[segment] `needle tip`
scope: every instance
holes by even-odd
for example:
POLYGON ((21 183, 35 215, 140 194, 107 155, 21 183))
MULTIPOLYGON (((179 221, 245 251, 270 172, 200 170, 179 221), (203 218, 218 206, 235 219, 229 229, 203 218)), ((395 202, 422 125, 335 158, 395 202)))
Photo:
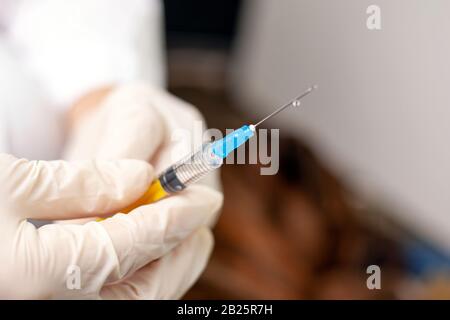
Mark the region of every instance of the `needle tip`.
POLYGON ((298 97, 287 104, 279 108, 267 116, 257 123, 253 125, 250 125, 250 130, 254 131, 258 126, 267 120, 271 118, 285 109, 290 106, 297 107, 301 106, 301 99, 315 90, 318 89, 318 85, 313 85, 307 89, 299 96, 298 97))
POLYGON ((317 89, 318 89, 318 85, 312 85, 292 102, 294 106, 296 106, 300 105, 300 99, 301 99, 305 96, 309 94, 313 91, 317 89))

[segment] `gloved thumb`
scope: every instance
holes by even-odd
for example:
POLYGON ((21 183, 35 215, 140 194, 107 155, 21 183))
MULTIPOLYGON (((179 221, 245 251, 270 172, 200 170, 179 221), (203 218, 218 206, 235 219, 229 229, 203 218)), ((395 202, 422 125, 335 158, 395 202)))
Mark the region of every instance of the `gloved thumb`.
POLYGON ((0 203, 7 208, 6 212, 10 212, 22 219, 26 218, 52 220, 60 220, 98 216, 114 213, 138 199, 146 190, 153 179, 153 169, 147 162, 136 160, 124 160, 108 161, 93 160, 76 162, 54 161, 29 161, 25 159, 19 159, 7 154, 0 154, 0 203))

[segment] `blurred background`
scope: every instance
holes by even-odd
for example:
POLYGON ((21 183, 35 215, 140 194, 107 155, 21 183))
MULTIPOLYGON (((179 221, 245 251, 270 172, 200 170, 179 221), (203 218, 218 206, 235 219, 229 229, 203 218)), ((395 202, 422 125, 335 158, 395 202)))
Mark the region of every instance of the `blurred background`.
POLYGON ((286 112, 266 124, 266 128, 281 128, 280 173, 275 176, 262 176, 254 165, 224 166, 222 173, 226 205, 215 230, 216 248, 208 268, 198 284, 187 294, 186 298, 319 299, 353 299, 450 298, 450 198, 447 193, 450 188, 449 116, 450 44, 446 39, 450 31, 450 24, 445 13, 450 11, 450 4, 445 1, 376 1, 381 10, 381 30, 368 30, 366 10, 373 1, 348 0, 344 1, 254 0, 193 1, 167 0, 164 4, 168 67, 168 86, 172 92, 200 108, 211 127, 223 129, 236 127, 259 119, 310 85, 318 83, 320 89, 303 104, 302 110, 286 112), (367 290, 368 265, 381 266, 382 290, 367 290))
POLYGON ((200 280, 186 295, 185 299, 450 299, 450 89, 450 41, 450 2, 446 0, 282 0, 128 0, 38 0, 0 0, 0 149, 19 156, 37 159, 51 159, 59 156, 64 135, 59 119, 79 97, 93 89, 139 80, 163 87, 199 108, 210 127, 223 130, 253 123, 313 84, 319 85, 319 90, 307 98, 300 108, 283 113, 263 125, 280 129, 280 172, 275 176, 261 176, 258 165, 224 165, 221 174, 225 198, 224 209, 214 229, 216 244, 210 263, 200 280), (381 289, 369 290, 367 267, 377 265, 381 272, 381 289), (373 13, 366 11, 372 4, 379 8, 379 29, 371 30, 366 23, 373 13))

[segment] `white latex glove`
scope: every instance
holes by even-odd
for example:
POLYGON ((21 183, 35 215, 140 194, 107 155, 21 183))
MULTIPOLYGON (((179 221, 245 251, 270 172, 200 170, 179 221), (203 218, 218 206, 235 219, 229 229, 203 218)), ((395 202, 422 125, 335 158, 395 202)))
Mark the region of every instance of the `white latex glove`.
MULTIPOLYGON (((0 294, 7 297, 49 297, 145 299, 160 298, 180 298, 198 277, 206 265, 213 243, 211 232, 204 226, 214 221, 222 200, 221 194, 202 186, 192 186, 181 194, 150 205, 139 208, 128 215, 119 215, 97 224, 92 217, 113 212, 136 199, 145 189, 153 178, 153 174, 145 175, 146 171, 152 171, 144 162, 127 160, 115 163, 127 164, 126 170, 120 171, 113 163, 100 160, 84 162, 88 159, 108 159, 123 158, 150 159, 161 169, 170 163, 173 148, 177 143, 170 140, 170 133, 177 128, 189 128, 192 121, 202 119, 192 107, 161 90, 144 85, 131 85, 114 90, 98 107, 86 112, 73 128, 66 152, 65 159, 82 161, 72 165, 62 162, 46 163, 40 162, 40 166, 44 166, 42 172, 48 172, 45 188, 36 179, 44 175, 17 173, 18 175, 34 177, 30 181, 35 187, 19 188, 24 193, 13 207, 1 211, 9 212, 20 222, 11 224, 22 231, 13 228, 11 238, 17 238, 16 234, 24 232, 34 234, 33 238, 24 237, 22 243, 27 243, 21 258, 14 253, 19 249, 13 248, 9 251, 10 263, 1 267, 0 294), (41 197, 50 199, 42 202, 42 213, 28 216, 37 219, 61 219, 84 218, 77 220, 66 220, 64 224, 45 226, 37 230, 30 224, 22 220, 26 213, 33 212, 39 198, 33 200, 33 204, 27 204, 23 198, 29 198, 30 190, 36 191, 41 197), (65 284, 66 271, 70 264, 77 265, 77 261, 81 261, 89 266, 80 265, 82 276, 81 290, 67 290, 65 284), (53 256, 61 251, 61 262, 54 266, 46 261, 46 256, 53 256), (65 186, 69 195, 60 201, 55 193, 62 191, 65 186), (75 202, 72 209, 67 206, 67 198, 75 193, 75 202), (52 243, 49 249, 35 239, 47 239, 45 243, 52 243), (37 270, 27 278, 22 275, 26 270, 37 270), (68 175, 58 181, 55 173, 68 175), (85 174, 80 176, 71 171, 77 169, 85 174), (23 266, 25 270, 15 269, 16 263, 23 266), (90 249, 97 241, 100 249, 90 249), (44 276, 37 276, 48 268, 44 276), (10 287, 18 288, 12 293, 10 287), (114 172, 119 175, 112 179, 114 172), (52 205, 59 200, 58 206, 52 205), (107 191, 111 193, 101 197, 107 191), (17 277, 20 283, 15 285, 17 277), (39 234, 52 235, 44 237, 39 234)), ((12 184, 1 193, 8 199, 15 188, 12 184)), ((210 185, 218 185, 217 176, 212 176, 210 185)), ((5 243, 15 242, 11 240, 0 243, 1 249, 5 243)), ((13 164, 8 163, 15 168, 25 166, 13 164)), ((6 176, 4 181, 11 181, 10 177, 6 176)), ((37 174, 37 167, 31 170, 37 174)), ((10 169, 11 174, 18 171, 10 169)))
POLYGON ((145 162, 136 160, 64 162, 25 161, 5 154, 0 154, 0 297, 8 298, 178 298, 186 291, 204 268, 212 246, 211 234, 203 227, 221 204, 221 194, 206 187, 194 186, 182 194, 136 209, 127 215, 119 214, 101 222, 92 221, 83 225, 71 224, 59 224, 47 225, 37 229, 25 219, 66 219, 97 216, 113 212, 133 201, 143 193, 154 177, 152 167, 145 162), (75 274, 67 274, 78 268, 80 274, 80 289, 75 289, 66 283, 75 274))
MULTIPOLYGON (((174 162, 185 156, 188 151, 186 147, 197 136, 193 131, 200 125, 207 127, 200 113, 194 107, 159 88, 142 83, 138 83, 119 87, 111 92, 98 107, 92 108, 81 115, 71 132, 64 154, 64 160, 82 160, 94 158, 109 159, 118 159, 122 158, 144 160, 149 161, 155 168, 156 172, 160 172, 174 162), (181 139, 179 133, 175 138, 171 137, 176 131, 181 129, 192 137, 181 139)), ((207 185, 219 190, 220 188, 218 171, 210 174, 200 181, 201 184, 207 185)), ((196 142, 201 145, 201 140, 196 142)))

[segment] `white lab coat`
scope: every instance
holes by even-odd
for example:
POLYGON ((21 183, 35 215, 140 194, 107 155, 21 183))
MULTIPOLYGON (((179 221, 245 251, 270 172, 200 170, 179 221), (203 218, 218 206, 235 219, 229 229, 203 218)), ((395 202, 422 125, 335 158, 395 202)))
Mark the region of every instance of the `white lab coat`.
POLYGON ((64 127, 61 118, 65 111, 80 97, 91 90, 102 86, 143 80, 159 86, 165 86, 165 75, 162 32, 162 8, 159 0, 67 0, 0 0, 0 152, 9 152, 19 156, 36 159, 50 159, 58 157, 63 140, 64 127))

